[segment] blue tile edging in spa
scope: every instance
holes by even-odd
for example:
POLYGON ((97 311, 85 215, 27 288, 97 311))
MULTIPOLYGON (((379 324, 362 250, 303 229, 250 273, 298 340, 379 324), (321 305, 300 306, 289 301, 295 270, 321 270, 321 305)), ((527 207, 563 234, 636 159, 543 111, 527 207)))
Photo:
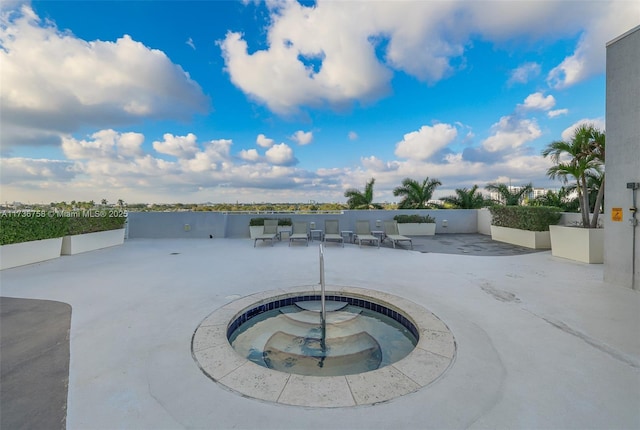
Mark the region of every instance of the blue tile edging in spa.
MULTIPOLYGON (((361 308, 371 310, 395 320, 411 332, 415 339, 419 341, 419 332, 414 324, 400 312, 394 310, 370 300, 341 295, 330 294, 325 296, 325 301, 342 302, 346 302, 350 305, 357 306, 361 308)), ((260 304, 245 311, 229 324, 227 331, 227 339, 229 339, 238 328, 260 314, 283 307, 292 305, 297 302, 310 301, 320 301, 322 296, 317 294, 311 295, 308 294, 295 297, 290 297, 277 300, 264 304, 260 304)))

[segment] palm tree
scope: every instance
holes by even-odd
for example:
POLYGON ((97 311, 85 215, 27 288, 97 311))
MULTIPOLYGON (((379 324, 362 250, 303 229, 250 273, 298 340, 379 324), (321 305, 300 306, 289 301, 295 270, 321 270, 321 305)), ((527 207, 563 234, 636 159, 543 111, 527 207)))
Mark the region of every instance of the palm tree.
POLYGON ((544 157, 550 156, 555 165, 547 169, 547 175, 553 179, 557 177, 565 183, 569 182, 567 177, 573 177, 576 182, 582 217, 582 223, 585 228, 593 228, 597 226, 598 217, 604 194, 604 173, 603 169, 605 157, 605 134, 590 123, 577 127, 569 141, 553 141, 541 152, 544 157), (593 216, 590 220, 588 175, 601 176, 601 183, 594 205, 593 216))
POLYGON ((477 192, 478 188, 478 185, 474 185, 471 189, 463 188, 459 188, 455 190, 456 194, 442 198, 443 201, 459 209, 476 209, 488 206, 491 203, 489 199, 485 198, 481 193, 477 192))
POLYGON ((382 206, 373 202, 373 187, 375 182, 375 178, 372 178, 365 186, 364 192, 362 192, 357 189, 352 188, 345 191, 344 195, 347 199, 347 204, 349 207, 349 209, 382 209, 382 206))
POLYGON ((504 204, 507 206, 516 206, 521 204, 521 202, 526 195, 531 192, 533 188, 531 183, 516 188, 508 186, 504 184, 498 183, 490 183, 484 187, 486 189, 498 193, 500 197, 500 201, 499 202, 504 204))
POLYGON ((572 187, 562 187, 556 192, 549 189, 546 194, 536 197, 537 198, 530 203, 534 206, 549 206, 561 208, 562 211, 567 212, 578 212, 579 208, 579 202, 577 198, 568 196, 572 193, 572 187))
POLYGON ((424 208, 432 196, 434 191, 438 186, 442 185, 440 181, 436 179, 430 179, 427 176, 421 183, 410 178, 405 178, 402 182, 402 186, 396 187, 393 191, 393 196, 403 196, 403 197, 398 206, 399 209, 417 209, 424 208))
POLYGON ((603 209, 602 205, 604 196, 604 184, 603 186, 604 178, 604 172, 598 172, 594 171, 592 172, 588 172, 587 176, 588 196, 589 206, 591 213, 595 213, 595 208, 597 204, 599 207, 599 211, 601 214, 603 209))

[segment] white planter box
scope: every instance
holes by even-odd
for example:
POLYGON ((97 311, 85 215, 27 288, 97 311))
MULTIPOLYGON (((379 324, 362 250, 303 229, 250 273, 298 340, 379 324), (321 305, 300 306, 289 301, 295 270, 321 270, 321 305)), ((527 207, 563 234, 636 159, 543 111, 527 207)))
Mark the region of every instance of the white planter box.
POLYGON ((124 239, 125 229, 119 229, 113 230, 92 233, 69 236, 64 236, 62 244, 62 255, 72 255, 104 248, 124 244, 124 239))
POLYGON ((604 262, 604 229, 589 229, 577 227, 559 226, 550 226, 552 255, 558 257, 570 259, 576 261, 587 263, 600 264, 604 262))
POLYGON ((25 242, 0 246, 0 270, 40 262, 60 257, 63 238, 56 238, 25 242))
POLYGON ((400 235, 409 236, 430 236, 435 235, 436 223, 398 223, 398 231, 400 235))
POLYGON ((531 231, 504 227, 491 225, 491 236, 492 240, 508 243, 533 249, 551 249, 550 231, 531 231))
POLYGON ((262 234, 264 230, 264 226, 249 226, 250 230, 250 236, 252 240, 256 240, 255 239, 257 236, 262 234))

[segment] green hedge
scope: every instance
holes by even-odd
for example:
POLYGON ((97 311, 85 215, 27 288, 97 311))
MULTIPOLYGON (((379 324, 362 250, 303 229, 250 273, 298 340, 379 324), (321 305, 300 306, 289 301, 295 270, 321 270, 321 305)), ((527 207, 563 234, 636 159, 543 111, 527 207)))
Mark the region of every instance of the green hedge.
MULTIPOLYGON (((252 226, 263 226, 265 220, 271 220, 276 218, 251 218, 250 221, 249 225, 252 226)), ((281 226, 291 226, 292 222, 291 218, 278 218, 278 225, 281 226)))
POLYGON ((102 210, 98 211, 72 212, 39 211, 7 212, 0 215, 0 245, 4 245, 80 234, 119 229, 123 228, 126 220, 126 212, 117 210, 102 210))
POLYGON ((4 214, 0 217, 0 245, 5 245, 31 241, 40 240, 63 237, 67 234, 69 226, 69 218, 61 217, 54 217, 50 218, 45 215, 43 217, 32 215, 37 212, 23 212, 18 214, 14 213, 4 214))
POLYGON ((74 235, 119 229, 123 228, 127 217, 122 213, 115 211, 96 211, 94 215, 89 216, 69 217, 69 224, 68 235, 74 235))
POLYGON ((556 207, 538 206, 493 206, 489 208, 492 215, 492 225, 531 231, 549 231, 549 225, 556 225, 559 221, 561 217, 560 209, 556 207))
POLYGON ((434 218, 429 215, 424 215, 424 216, 416 214, 410 215, 398 215, 394 216, 394 220, 398 223, 434 223, 436 222, 435 218, 434 218))

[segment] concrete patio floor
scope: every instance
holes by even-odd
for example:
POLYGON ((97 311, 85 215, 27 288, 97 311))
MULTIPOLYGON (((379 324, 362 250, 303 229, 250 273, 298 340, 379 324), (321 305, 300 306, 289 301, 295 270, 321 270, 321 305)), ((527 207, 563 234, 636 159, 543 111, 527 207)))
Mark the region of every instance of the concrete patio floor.
MULTIPOLYGON (((548 251, 515 255, 438 253, 432 237, 412 252, 402 249, 326 245, 325 253, 327 284, 374 289, 406 298, 433 312, 450 327, 458 348, 453 364, 438 380, 418 391, 378 405, 327 409, 279 405, 240 396, 207 379, 194 361, 190 347, 193 332, 208 314, 235 299, 265 290, 318 284, 318 242, 288 247, 286 242, 254 247, 250 239, 175 240, 153 239, 128 240, 121 246, 1 271, 1 296, 51 300, 71 304, 70 363, 66 426, 70 429, 279 428, 309 429, 468 428, 600 428, 615 429, 640 428, 640 294, 629 289, 605 284, 602 280, 603 266, 578 263, 555 258, 548 251)), ((441 252, 454 252, 458 242, 442 234, 441 252)))

